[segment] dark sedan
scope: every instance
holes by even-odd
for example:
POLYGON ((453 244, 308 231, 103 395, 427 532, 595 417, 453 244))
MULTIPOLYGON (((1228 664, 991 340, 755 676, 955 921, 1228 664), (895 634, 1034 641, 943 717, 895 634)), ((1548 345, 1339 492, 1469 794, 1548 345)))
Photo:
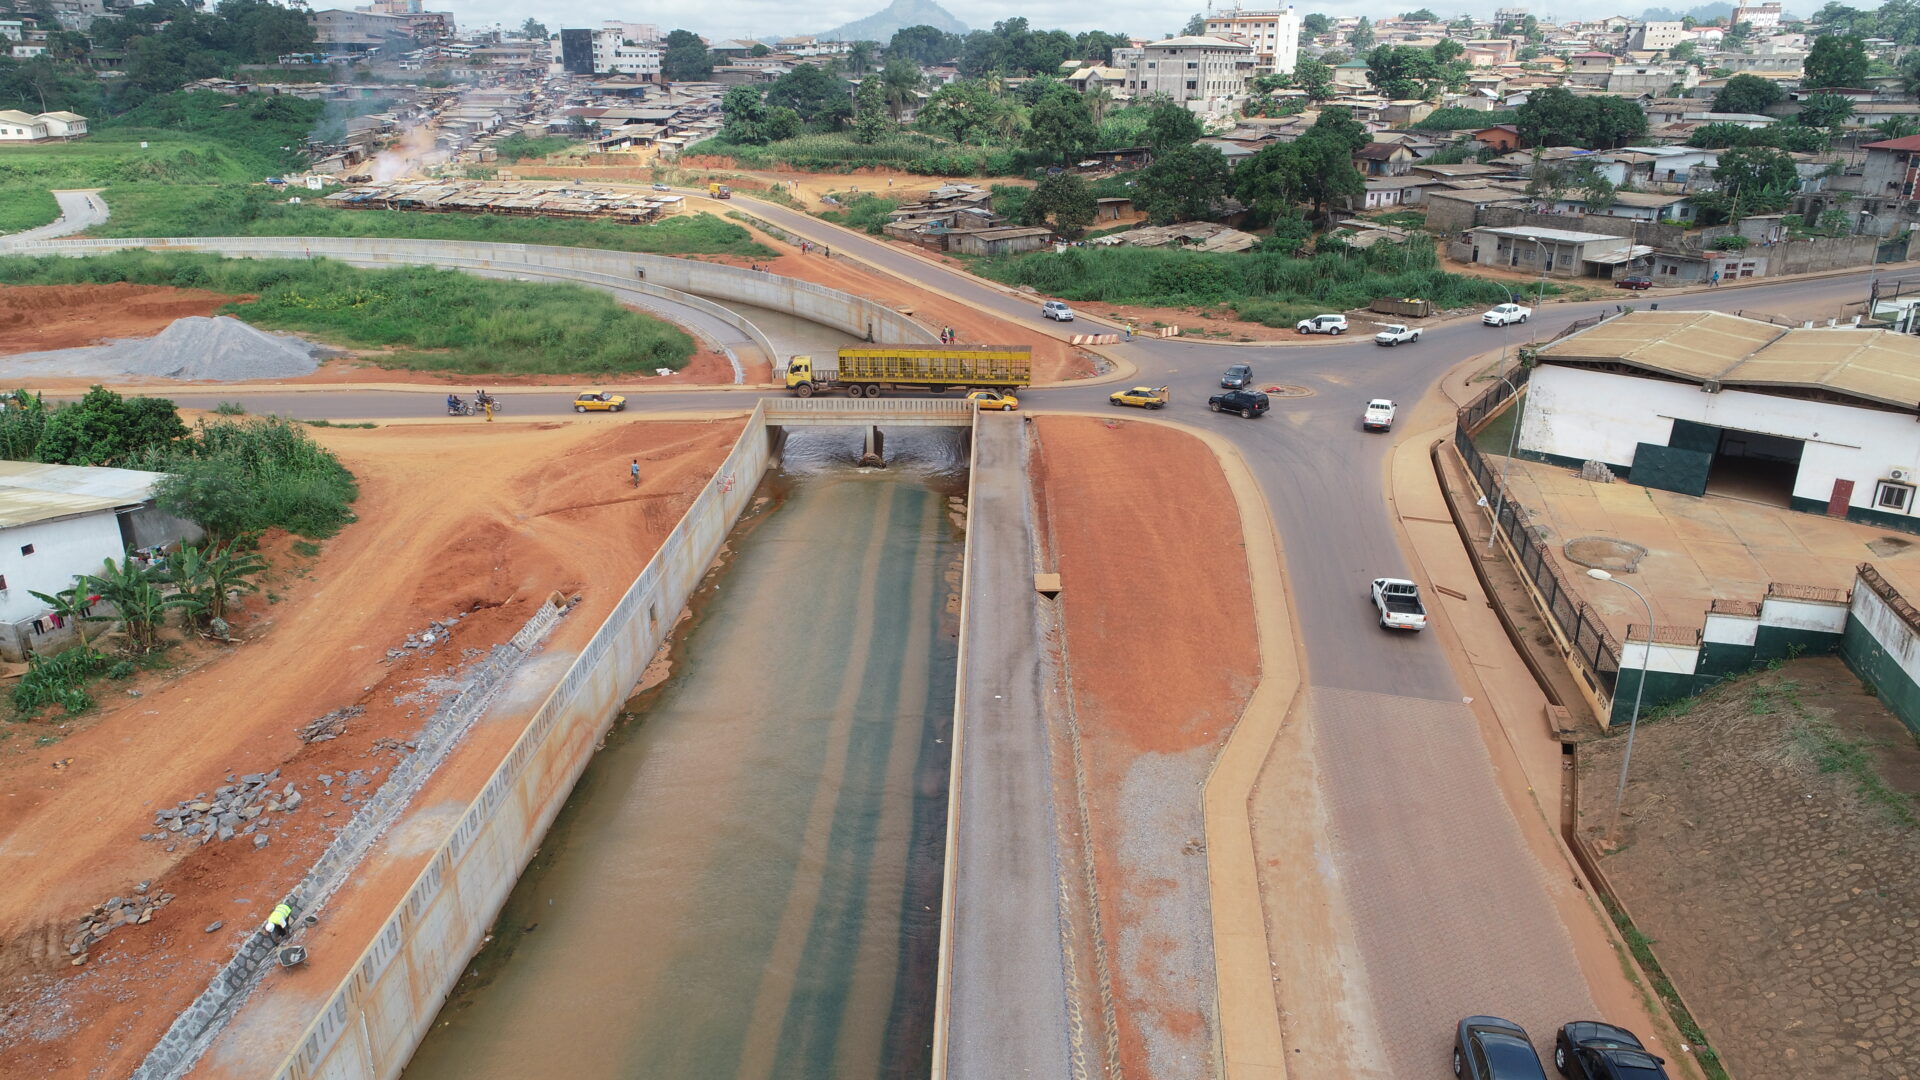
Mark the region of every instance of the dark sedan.
POLYGON ((1544 1069, 1526 1031, 1515 1022, 1491 1016, 1469 1016, 1459 1021, 1452 1061, 1454 1075, 1462 1080, 1545 1080, 1544 1069))
POLYGON ((1553 1062, 1560 1073, 1583 1080, 1669 1080, 1662 1059, 1648 1052, 1634 1034, 1623 1028, 1597 1021, 1581 1021, 1565 1024, 1557 1034, 1553 1062))

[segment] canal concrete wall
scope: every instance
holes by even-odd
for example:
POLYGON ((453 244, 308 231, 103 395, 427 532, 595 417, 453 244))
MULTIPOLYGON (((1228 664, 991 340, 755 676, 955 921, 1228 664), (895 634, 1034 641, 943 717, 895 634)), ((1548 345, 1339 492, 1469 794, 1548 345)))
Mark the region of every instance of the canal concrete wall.
POLYGON ((399 1075, 486 933, 607 730, 751 498, 769 459, 769 441, 764 413, 757 405, 729 457, 535 713, 533 719, 344 980, 329 993, 288 1058, 271 1074, 279 1080, 389 1080, 399 1075))
POLYGON ((573 276, 593 285, 610 278, 623 287, 675 300, 726 320, 765 348, 768 360, 778 366, 781 360, 752 323, 719 305, 699 300, 702 296, 783 311, 865 340, 888 343, 938 344, 939 332, 880 302, 778 274, 674 257, 572 247, 457 241, 322 237, 199 237, 57 240, 17 245, 16 254, 83 255, 130 248, 201 251, 232 257, 284 258, 325 257, 361 264, 429 265, 491 270, 534 269, 551 276, 573 276))

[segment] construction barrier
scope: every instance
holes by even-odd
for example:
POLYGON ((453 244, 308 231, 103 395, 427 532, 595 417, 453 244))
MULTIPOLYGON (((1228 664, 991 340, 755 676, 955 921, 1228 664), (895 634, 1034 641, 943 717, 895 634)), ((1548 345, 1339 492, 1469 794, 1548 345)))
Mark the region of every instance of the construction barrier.
POLYGON ((1071 343, 1076 346, 1083 345, 1106 345, 1119 343, 1121 337, 1116 334, 1077 334, 1072 337, 1071 343))
POLYGON ((1180 328, 1176 326, 1159 327, 1158 336, 1162 338, 1170 338, 1179 336, 1181 332, 1180 328))

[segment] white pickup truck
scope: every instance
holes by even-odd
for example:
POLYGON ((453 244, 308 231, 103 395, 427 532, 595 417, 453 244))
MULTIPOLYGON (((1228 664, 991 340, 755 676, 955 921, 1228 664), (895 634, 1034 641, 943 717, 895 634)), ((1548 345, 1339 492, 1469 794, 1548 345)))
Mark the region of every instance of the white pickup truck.
POLYGON ((1410 328, 1402 324, 1387 324, 1375 336, 1376 344, 1391 347, 1403 343, 1419 341, 1422 331, 1418 328, 1410 328))
POLYGON ((1387 399, 1373 399, 1368 402, 1362 420, 1363 429, 1369 431, 1390 431, 1395 417, 1396 403, 1387 399))
POLYGON ((1373 580, 1371 593, 1373 602, 1379 613, 1379 626, 1384 629, 1394 629, 1416 631, 1424 630, 1427 625, 1427 617, 1416 583, 1403 579, 1381 578, 1373 580))

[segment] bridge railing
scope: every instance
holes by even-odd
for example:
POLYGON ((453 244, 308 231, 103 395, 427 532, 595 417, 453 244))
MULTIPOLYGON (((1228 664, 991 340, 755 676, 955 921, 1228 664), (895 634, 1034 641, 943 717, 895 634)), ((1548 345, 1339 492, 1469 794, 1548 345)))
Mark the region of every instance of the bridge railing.
POLYGON ((789 424, 846 425, 899 423, 918 425, 971 426, 976 407, 973 401, 961 399, 882 397, 878 398, 769 398, 764 401, 765 421, 771 425, 789 424))

